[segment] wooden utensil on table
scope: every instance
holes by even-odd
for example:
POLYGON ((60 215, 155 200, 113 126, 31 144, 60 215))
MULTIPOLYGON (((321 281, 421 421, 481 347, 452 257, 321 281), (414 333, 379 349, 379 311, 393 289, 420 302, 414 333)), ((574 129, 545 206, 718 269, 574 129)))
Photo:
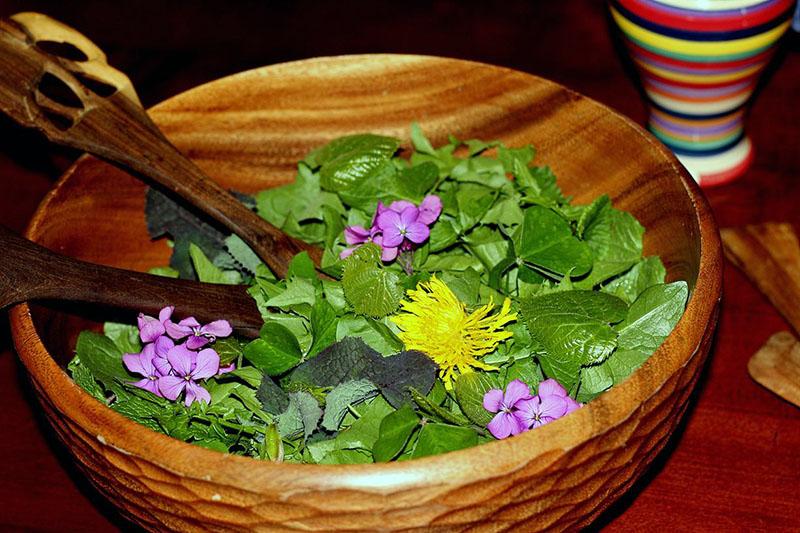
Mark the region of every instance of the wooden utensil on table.
POLYGON ((248 295, 244 286, 212 284, 173 279, 79 261, 53 252, 29 241, 0 226, 0 243, 3 253, 0 258, 0 309, 16 303, 40 299, 86 302, 105 305, 157 315, 164 306, 173 305, 181 315, 192 315, 204 322, 225 318, 237 332, 248 337, 256 337, 263 321, 253 299, 248 295))
MULTIPOLYGON (((800 243, 791 225, 786 223, 766 223, 758 225, 722 229, 721 234, 726 257, 742 270, 792 326, 796 334, 800 335, 800 243)), ((755 381, 794 404, 800 406, 800 344, 792 334, 786 331, 774 334, 767 342, 748 362, 748 371, 755 381)))
POLYGON ((291 259, 298 252, 307 251, 316 265, 320 264, 321 250, 285 234, 250 210, 208 177, 167 140, 143 109, 129 79, 124 74, 108 65, 104 53, 83 35, 69 27, 39 13, 21 13, 0 22, 0 109, 22 125, 39 129, 53 142, 84 150, 152 181, 181 197, 242 238, 279 277, 284 277, 291 259))

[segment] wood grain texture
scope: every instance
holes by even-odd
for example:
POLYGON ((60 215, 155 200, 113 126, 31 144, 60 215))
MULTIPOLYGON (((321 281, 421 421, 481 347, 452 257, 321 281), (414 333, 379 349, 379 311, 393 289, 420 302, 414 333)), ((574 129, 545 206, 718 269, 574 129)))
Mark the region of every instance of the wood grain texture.
POLYGON ((721 236, 726 257, 744 273, 767 297, 792 326, 797 334, 800 334, 800 256, 800 243, 790 223, 769 223, 722 229, 721 236))
POLYGON ((755 381, 800 408, 800 344, 790 332, 782 331, 773 335, 767 342, 750 360, 748 364, 748 371, 755 381))
MULTIPOLYGON (((515 526, 565 529, 587 524, 630 486, 663 447, 683 413, 708 351, 717 315, 721 285, 721 252, 715 225, 705 201, 670 154, 630 121, 560 86, 519 72, 470 62, 411 56, 359 56, 319 59, 273 66, 220 80, 165 102, 152 115, 170 139, 223 185, 250 191, 291 180, 295 161, 310 148, 344 133, 366 130, 406 137, 409 122, 417 119, 437 144, 450 132, 462 137, 502 138, 509 146, 532 142, 539 149, 539 161, 552 166, 566 192, 582 203, 601 193, 609 193, 617 207, 632 211, 647 228, 645 253, 662 255, 671 279, 687 279, 693 291, 684 317, 658 352, 627 381, 570 416, 519 437, 440 456, 386 465, 329 466, 270 464, 212 452, 156 434, 107 409, 77 388, 60 368, 70 355, 64 350, 47 350, 46 346, 62 347, 77 327, 50 310, 16 307, 11 314, 14 339, 49 419, 94 484, 136 522, 151 529, 199 529, 372 530, 376 529, 501 530, 515 526)), ((165 262, 166 245, 147 240, 142 212, 143 186, 129 176, 91 158, 84 158, 70 171, 43 203, 29 228, 28 236, 41 244, 85 260, 138 269, 165 262)))

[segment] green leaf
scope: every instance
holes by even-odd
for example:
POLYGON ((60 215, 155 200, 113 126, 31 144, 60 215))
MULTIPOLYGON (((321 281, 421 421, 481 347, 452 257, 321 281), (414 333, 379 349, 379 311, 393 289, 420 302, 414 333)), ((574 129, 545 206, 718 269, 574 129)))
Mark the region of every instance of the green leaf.
POLYGON ((267 300, 265 305, 269 307, 274 307, 286 310, 294 310, 295 307, 305 305, 310 309, 314 304, 316 300, 316 291, 312 282, 306 279, 298 277, 294 277, 287 280, 285 290, 267 300))
POLYGON ((104 333, 106 337, 110 338, 123 354, 128 353, 137 353, 141 352, 142 348, 139 335, 138 327, 129 325, 110 322, 104 323, 104 333))
POLYGON ((478 444, 478 435, 476 431, 470 428, 445 425, 432 423, 428 423, 421 428, 416 445, 412 454, 413 459, 462 449, 474 446, 478 444))
POLYGON ((212 263, 200 248, 193 243, 189 244, 189 254, 198 279, 202 282, 222 284, 237 284, 241 283, 242 279, 240 274, 233 270, 227 270, 223 271, 212 263))
POLYGON ((455 380, 454 390, 456 398, 461 409, 468 418, 480 426, 486 426, 492 419, 494 415, 488 412, 483 406, 483 400, 485 393, 491 389, 499 388, 499 385, 495 377, 485 372, 471 372, 462 374, 455 380))
POLYGON ((533 357, 528 356, 523 358, 517 359, 510 365, 506 368, 506 372, 503 387, 505 387, 512 381, 517 379, 522 381, 530 387, 532 391, 535 391, 539 384, 544 378, 541 369, 533 357))
POLYGON ((309 358, 315 356, 323 349, 335 342, 338 323, 338 318, 334 309, 327 300, 317 299, 315 302, 310 315, 310 322, 313 339, 311 347, 308 353, 309 358))
POLYGON ((483 265, 479 259, 462 251, 457 250, 449 253, 442 253, 429 256, 424 265, 424 269, 429 272, 435 272, 451 270, 452 271, 465 271, 470 269, 477 270, 483 270, 483 265))
POLYGON ((302 358, 302 351, 296 337, 286 327, 274 322, 266 322, 260 331, 260 338, 252 341, 244 347, 244 357, 260 370, 270 376, 276 376, 284 373, 298 364, 302 358))
POLYGON ((666 271, 659 257, 655 256, 651 256, 643 259, 633 266, 629 271, 618 277, 612 280, 601 288, 602 291, 615 295, 630 303, 634 301, 644 290, 653 285, 663 283, 666 275, 666 271))
POLYGON ((587 273, 592 267, 592 254, 587 244, 574 237, 569 223, 551 210, 540 206, 533 206, 526 209, 523 222, 514 233, 513 239, 517 255, 524 260, 536 266, 561 275, 571 272, 574 277, 587 273))
POLYGON ((371 454, 366 452, 354 449, 336 449, 327 454, 320 462, 319 464, 365 464, 373 462, 371 454))
POLYGON ((350 425, 347 429, 340 432, 335 439, 337 449, 351 449, 372 450, 375 442, 378 438, 381 424, 383 419, 394 410, 385 400, 382 396, 377 396, 363 407, 358 407, 362 415, 350 425))
POLYGON ((226 338, 219 338, 213 343, 213 348, 219 356, 220 360, 220 366, 227 366, 236 361, 239 357, 243 356, 243 344, 236 336, 230 336, 226 338))
POLYGON ((342 383, 333 388, 326 398, 326 405, 324 415, 322 421, 322 427, 330 432, 338 431, 349 406, 362 401, 372 396, 377 392, 377 387, 368 380, 362 379, 342 383))
POLYGON ((515 170, 519 164, 527 168, 535 156, 535 149, 530 145, 518 148, 508 148, 502 145, 498 147, 498 159, 507 173, 515 174, 515 170))
POLYGON ((504 260, 508 256, 510 243, 499 231, 493 230, 482 225, 474 230, 465 238, 467 249, 482 262, 486 270, 490 271, 504 260))
POLYGON ((404 169, 397 175, 396 182, 395 192, 399 199, 407 199, 416 203, 421 202, 425 196, 436 183, 439 177, 438 169, 434 163, 430 162, 426 162, 421 164, 404 169))
MULTIPOLYGON (((642 252, 642 237, 645 230, 631 214, 612 208, 610 204, 606 202, 586 228, 584 235, 584 240, 591 250, 594 258, 594 263, 590 273, 586 278, 576 283, 579 288, 589 288, 627 270, 640 260, 642 252)), ((580 275, 578 271, 573 275, 580 275)))
POLYGON ((110 389, 115 381, 122 383, 128 383, 135 380, 132 374, 127 371, 123 365, 122 358, 123 353, 117 345, 108 337, 89 331, 82 331, 79 336, 76 345, 76 353, 80 360, 82 365, 90 371, 94 378, 104 385, 106 389, 110 389))
POLYGON ((621 321, 627 315, 627 305, 620 299, 604 293, 589 291, 562 291, 522 300, 519 306, 523 320, 531 335, 543 348, 545 353, 540 356, 540 362, 546 375, 558 380, 568 391, 577 383, 581 366, 602 363, 617 346, 617 334, 610 325, 621 321))
POLYGON ((282 413, 289 407, 289 394, 280 387, 268 376, 264 375, 256 393, 257 398, 261 404, 265 412, 275 415, 282 413))
POLYGON ((378 386, 386 399, 393 405, 398 406, 410 398, 410 387, 427 393, 433 385, 439 367, 425 355, 414 351, 405 351, 390 357, 384 357, 369 347, 359 338, 347 337, 322 351, 315 357, 299 365, 289 376, 290 381, 325 387, 334 387, 347 381, 366 379, 378 386))
POLYGON ((347 189, 362 180, 369 177, 386 164, 399 147, 400 141, 394 138, 371 134, 359 134, 342 137, 334 140, 327 145, 313 152, 307 159, 320 165, 320 184, 323 189, 336 192, 347 189))
POLYGON ((441 218, 433 224, 429 239, 430 247, 430 251, 435 253, 445 249, 458 241, 458 235, 455 230, 452 223, 447 219, 445 219, 441 218))
POLYGON ((255 274, 258 266, 262 264, 261 260, 249 246, 237 235, 231 235, 225 239, 225 248, 237 264, 243 269, 252 274, 255 274))
POLYGON ((387 319, 383 319, 382 321, 360 316, 356 316, 349 314, 341 318, 337 324, 336 339, 338 342, 347 337, 360 337, 367 345, 385 356, 401 351, 404 345, 386 323, 387 319))
POLYGON ((375 462, 386 462, 392 460, 402 451, 415 428, 419 425, 420 419, 409 405, 405 404, 396 411, 386 416, 381 422, 378 439, 374 444, 372 450, 375 462))
POLYGON ((441 281, 446 284, 461 302, 468 306, 473 306, 479 304, 479 291, 481 283, 481 274, 476 270, 469 268, 461 272, 444 271, 440 276, 441 281))
POLYGON ((76 355, 68 365, 68 370, 74 382, 96 399, 104 403, 107 403, 103 389, 100 387, 89 369, 81 363, 79 357, 76 355))
POLYGON ((412 122, 410 132, 411 140, 415 150, 418 152, 426 154, 435 155, 436 152, 429 140, 424 134, 421 128, 417 122, 412 122))
POLYGON ((451 172, 451 177, 460 182, 467 182, 476 183, 494 189, 499 189, 509 182, 502 164, 498 161, 494 159, 486 157, 479 157, 463 160, 454 167, 451 172))
POLYGON ((481 220, 482 224, 496 224, 507 228, 521 224, 524 219, 524 211, 520 208, 518 199, 510 198, 502 198, 496 202, 481 220))
POLYGON ((312 395, 306 392, 295 392, 289 394, 289 405, 286 411, 279 416, 277 420, 277 427, 282 437, 287 438, 302 434, 304 439, 308 438, 316 429, 323 412, 312 395))
POLYGON ((307 251, 303 251, 295 255, 290 262, 287 272, 286 279, 296 278, 302 278, 313 282, 317 281, 316 269, 307 251))
POLYGON ((154 275, 171 278, 180 278, 180 272, 174 268, 168 267, 155 267, 148 270, 148 273, 154 275))
POLYGON ((380 250, 378 246, 370 243, 360 247, 349 257, 345 260, 342 281, 345 296, 358 314, 380 318, 396 311, 403 294, 399 277, 396 273, 384 268, 380 261, 380 250))
POLYGON ((458 223, 460 224, 462 232, 465 232, 473 227, 489 209, 495 201, 497 193, 492 189, 479 184, 469 183, 463 183, 458 188, 455 194, 458 207, 458 223))
POLYGON ((461 426, 469 426, 471 423, 469 419, 459 413, 456 413, 440 405, 434 401, 432 394, 428 396, 423 395, 412 388, 411 392, 412 398, 422 412, 436 420, 444 423, 461 426))

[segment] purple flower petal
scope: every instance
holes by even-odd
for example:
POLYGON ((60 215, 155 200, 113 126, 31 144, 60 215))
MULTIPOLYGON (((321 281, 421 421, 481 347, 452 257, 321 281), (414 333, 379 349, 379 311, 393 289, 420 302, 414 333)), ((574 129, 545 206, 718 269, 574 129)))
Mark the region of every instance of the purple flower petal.
POLYGON ((484 394, 483 401, 483 407, 488 411, 493 413, 497 413, 502 408, 503 396, 503 391, 500 389, 490 389, 484 394))
POLYGON ((523 423, 530 428, 539 417, 540 398, 537 396, 534 397, 520 400, 516 403, 517 415, 523 423))
POLYGON ((172 368, 179 377, 189 376, 192 371, 196 354, 188 349, 185 345, 177 345, 168 352, 167 358, 172 368))
POLYGON ((171 400, 175 400, 185 388, 188 382, 186 379, 178 376, 164 376, 158 379, 158 389, 164 397, 171 400))
POLYGON ((143 342, 152 342, 165 333, 165 326, 156 319, 145 316, 144 322, 140 327, 140 337, 143 342))
POLYGON ((176 340, 179 340, 193 333, 191 326, 183 325, 182 322, 177 324, 171 321, 167 321, 165 324, 165 332, 171 337, 176 340))
POLYGON ((171 316, 174 310, 174 306, 169 306, 162 308, 159 314, 158 320, 163 324, 164 323, 171 318, 171 316))
POLYGON ((515 379, 507 385, 503 401, 506 407, 511 408, 517 406, 517 403, 522 400, 529 399, 532 397, 529 386, 519 379, 515 379))
POLYGON ((549 396, 553 395, 561 397, 567 397, 567 392, 562 385, 558 383, 555 379, 550 378, 543 381, 539 384, 538 395, 542 397, 549 396))
POLYGON ((141 354, 124 354, 122 358, 124 364, 129 371, 136 374, 146 377, 150 375, 145 368, 141 359, 141 354))
POLYGON ((554 395, 541 397, 540 410, 540 417, 555 419, 562 417, 566 413, 567 407, 567 403, 562 397, 554 395))
POLYGON ((236 365, 235 363, 231 363, 230 365, 224 367, 220 367, 218 371, 218 375, 220 375, 228 373, 236 370, 236 365))
POLYGON ((367 242, 371 235, 371 231, 361 226, 347 226, 344 231, 345 241, 350 245, 361 244, 367 242))
POLYGON ((156 356, 152 361, 155 368, 158 376, 163 376, 170 375, 172 371, 172 367, 167 358, 166 357, 156 356))
POLYGON ((419 222, 410 223, 406 229, 405 237, 412 242, 418 244, 423 242, 428 239, 430 233, 430 229, 426 225, 419 222))
POLYGON ((435 195, 427 195, 419 205, 419 216, 417 221, 427 225, 429 225, 436 221, 441 213, 442 209, 442 203, 439 197, 435 195))
POLYGON ((383 247, 382 250, 381 258, 383 262, 390 262, 397 258, 398 252, 398 247, 383 247))
POLYGON ((196 359, 196 365, 192 373, 192 378, 197 380, 207 378, 216 375, 219 369, 219 355, 212 349, 204 349, 197 354, 196 359))
POLYGON ((186 342, 186 347, 191 350, 197 350, 208 344, 210 341, 210 339, 204 336, 196 335, 190 335, 186 342))
POLYGON ((513 431, 518 427, 515 418, 512 414, 504 412, 500 412, 488 423, 487 428, 496 439, 504 439, 511 435, 513 431))
POLYGON ((419 210, 415 206, 411 205, 405 208, 400 214, 400 222, 401 228, 407 230, 409 226, 413 223, 417 222, 419 214, 419 210))
POLYGON ((385 232, 388 229, 397 229, 401 224, 400 214, 394 211, 386 210, 377 217, 375 225, 383 231, 385 232))
POLYGON ((565 415, 576 410, 582 406, 583 405, 572 398, 568 396, 567 396, 563 399, 565 400, 567 404, 567 408, 565 414, 564 412, 565 415))
POLYGON ((382 248, 395 248, 399 246, 404 240, 404 236, 397 227, 391 227, 383 230, 383 241, 382 248))
POLYGON ((135 386, 144 390, 146 390, 160 397, 162 396, 158 386, 158 380, 154 380, 149 378, 145 378, 133 384, 135 386))
POLYGON ((201 332, 205 335, 210 335, 216 338, 224 338, 232 334, 232 328, 230 324, 227 320, 215 320, 202 327, 201 332))
POLYGON ((383 213, 389 209, 388 207, 384 205, 381 201, 378 201, 375 213, 372 222, 372 226, 375 227, 376 225, 377 218, 383 213))
POLYGON ((204 388, 198 384, 193 382, 189 382, 186 388, 186 394, 185 405, 188 406, 195 401, 205 402, 206 404, 210 404, 211 400, 210 393, 204 388))
POLYGON ((417 208, 414 204, 408 201, 402 200, 397 201, 393 202, 389 205, 388 209, 389 209, 398 213, 402 213, 406 209, 410 207, 417 208))
POLYGON ((167 355, 170 349, 172 349, 175 345, 174 341, 166 335, 162 335, 153 343, 154 349, 154 356, 159 357, 166 358, 167 355))

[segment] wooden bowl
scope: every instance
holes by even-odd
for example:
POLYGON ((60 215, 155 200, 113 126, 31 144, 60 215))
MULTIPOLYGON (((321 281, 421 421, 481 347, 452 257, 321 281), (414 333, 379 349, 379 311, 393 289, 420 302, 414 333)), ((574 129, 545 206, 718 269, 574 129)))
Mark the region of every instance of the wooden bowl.
MULTIPOLYGON (((571 415, 521 436, 439 456, 392 464, 332 466, 277 464, 214 452, 157 434, 106 408, 75 385, 64 371, 79 329, 91 324, 67 307, 54 308, 18 306, 11 313, 14 341, 50 422, 93 483, 131 519, 149 529, 392 530, 501 530, 517 526, 523 529, 574 528, 587 524, 625 491, 653 460, 679 422, 708 352, 716 322, 721 288, 721 256, 717 229, 703 195, 674 157, 644 130, 600 104, 549 81, 504 68, 456 60, 417 56, 365 55, 313 59, 256 69, 198 87, 156 106, 151 113, 168 137, 224 186, 250 192, 292 180, 296 162, 311 148, 343 134, 370 131, 407 138, 411 121, 418 120, 436 145, 450 133, 462 138, 501 139, 511 146, 533 143, 538 151, 537 161, 552 166, 566 192, 582 203, 607 192, 616 206, 632 212, 646 226, 645 253, 662 256, 670 280, 687 279, 692 291, 685 315, 660 349, 631 378, 571 415)), ((139 181, 91 157, 84 156, 65 175, 40 206, 26 236, 53 249, 85 260, 141 270, 168 262, 167 244, 148 240, 143 213, 144 187, 139 181)))

